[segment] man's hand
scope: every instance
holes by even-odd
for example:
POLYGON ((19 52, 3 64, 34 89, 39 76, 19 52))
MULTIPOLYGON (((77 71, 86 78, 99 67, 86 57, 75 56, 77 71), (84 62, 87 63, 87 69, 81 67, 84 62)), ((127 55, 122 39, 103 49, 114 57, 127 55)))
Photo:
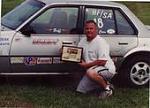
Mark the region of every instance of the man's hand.
POLYGON ((93 64, 100 66, 104 66, 106 64, 107 60, 98 60, 94 61, 95 63, 93 64))
POLYGON ((86 62, 82 60, 81 63, 79 63, 80 66, 84 68, 86 68, 87 63, 86 62))

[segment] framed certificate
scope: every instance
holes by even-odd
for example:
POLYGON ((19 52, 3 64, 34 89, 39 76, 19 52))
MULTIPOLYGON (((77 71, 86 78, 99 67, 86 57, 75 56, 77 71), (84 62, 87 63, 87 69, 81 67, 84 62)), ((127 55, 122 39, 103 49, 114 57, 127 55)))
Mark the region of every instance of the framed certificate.
POLYGON ((61 60, 64 61, 77 62, 81 62, 83 50, 84 49, 80 47, 68 46, 62 46, 62 51, 61 60))

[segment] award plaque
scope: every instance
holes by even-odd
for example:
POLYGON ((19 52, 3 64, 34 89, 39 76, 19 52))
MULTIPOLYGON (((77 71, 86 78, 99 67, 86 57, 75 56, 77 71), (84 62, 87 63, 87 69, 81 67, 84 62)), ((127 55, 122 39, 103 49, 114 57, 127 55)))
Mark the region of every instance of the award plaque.
POLYGON ((83 48, 79 47, 69 46, 63 46, 62 49, 62 53, 61 60, 64 61, 77 62, 81 62, 82 56, 83 48))

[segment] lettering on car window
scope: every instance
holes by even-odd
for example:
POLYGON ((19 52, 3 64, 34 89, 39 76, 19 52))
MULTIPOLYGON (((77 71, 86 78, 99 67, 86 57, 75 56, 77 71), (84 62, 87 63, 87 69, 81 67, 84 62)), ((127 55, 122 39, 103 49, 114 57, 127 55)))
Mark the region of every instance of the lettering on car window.
POLYGON ((108 9, 100 9, 92 8, 88 8, 87 10, 86 8, 86 13, 87 17, 86 15, 87 20, 94 20, 97 24, 99 29, 98 33, 99 31, 99 34, 114 34, 115 32, 115 26, 113 14, 112 10, 108 9))
POLYGON ((32 27, 36 34, 78 34, 77 29, 78 12, 78 7, 52 7, 54 8, 50 8, 46 10, 32 22, 31 22, 30 26, 32 27))

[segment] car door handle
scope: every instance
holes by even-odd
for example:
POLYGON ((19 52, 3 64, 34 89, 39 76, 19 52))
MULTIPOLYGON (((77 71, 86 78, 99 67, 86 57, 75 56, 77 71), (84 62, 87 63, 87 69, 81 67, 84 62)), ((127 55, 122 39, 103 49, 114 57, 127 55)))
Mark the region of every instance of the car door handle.
POLYGON ((17 42, 21 40, 20 36, 19 38, 15 38, 15 42, 16 40, 17 42))
POLYGON ((122 45, 128 45, 128 43, 122 43, 120 42, 117 44, 122 45))
POLYGON ((63 41, 62 44, 73 44, 75 42, 71 41, 63 41))

